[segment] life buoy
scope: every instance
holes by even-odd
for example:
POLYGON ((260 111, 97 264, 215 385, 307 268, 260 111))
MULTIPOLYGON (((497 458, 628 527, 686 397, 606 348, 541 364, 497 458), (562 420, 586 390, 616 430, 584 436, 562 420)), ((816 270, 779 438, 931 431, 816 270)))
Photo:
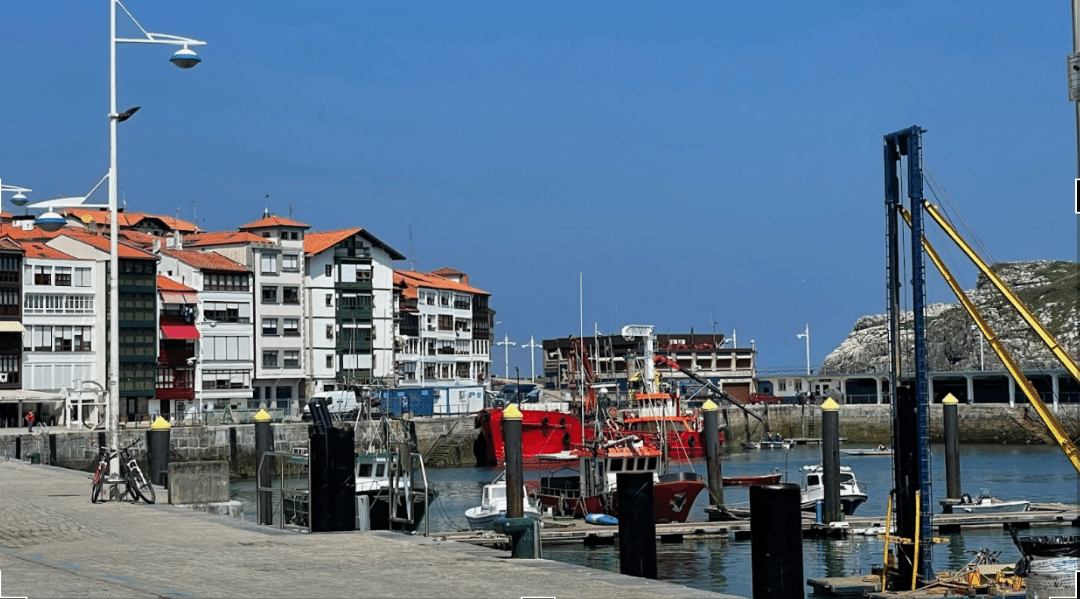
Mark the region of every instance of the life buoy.
POLYGON ((964 504, 972 504, 973 502, 972 498, 969 494, 965 493, 961 496, 961 503, 964 504))

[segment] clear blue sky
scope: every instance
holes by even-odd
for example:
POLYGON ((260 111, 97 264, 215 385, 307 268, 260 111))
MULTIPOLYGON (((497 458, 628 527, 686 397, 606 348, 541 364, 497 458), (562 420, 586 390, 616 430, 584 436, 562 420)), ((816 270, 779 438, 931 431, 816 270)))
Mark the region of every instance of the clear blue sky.
MULTIPOLYGON (((584 281, 584 330, 610 333, 627 323, 654 324, 658 332, 736 332, 740 347, 755 341, 761 367, 805 368, 805 342, 795 336, 809 323, 814 366, 844 339, 859 315, 885 312, 882 135, 917 124, 925 128, 925 161, 992 260, 1077 259, 1077 222, 1072 212, 1076 157, 1074 111, 1067 99, 1065 58, 1072 51, 1069 2, 677 2, 336 2, 124 0, 146 30, 207 40, 199 67, 183 72, 167 63, 172 47, 121 45, 119 52, 119 108, 141 105, 139 114, 120 126, 120 184, 129 209, 194 218, 207 230, 230 229, 259 217, 265 206, 323 230, 361 225, 415 261, 416 269, 459 268, 493 297, 498 339, 561 338, 579 332, 579 273, 584 281)), ((108 0, 0 2, 0 38, 5 54, 0 103, 3 120, 0 173, 5 182, 34 188, 32 199, 84 194, 106 172, 108 161, 108 0)), ((965 287, 974 286, 974 270, 951 250, 965 287)), ((946 288, 931 275, 930 301, 951 301, 946 288)), ((528 373, 528 351, 514 346, 510 362, 528 373)), ((498 349, 493 369, 503 373, 503 352, 498 349)))

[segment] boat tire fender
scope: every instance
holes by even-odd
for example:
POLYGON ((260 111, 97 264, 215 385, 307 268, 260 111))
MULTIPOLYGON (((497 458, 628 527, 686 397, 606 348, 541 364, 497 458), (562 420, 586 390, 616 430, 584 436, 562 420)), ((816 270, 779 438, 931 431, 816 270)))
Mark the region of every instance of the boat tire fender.
POLYGON ((566 425, 566 421, 565 416, 561 416, 559 420, 559 426, 561 427, 565 427, 566 425))
POLYGON ((961 496, 961 503, 964 504, 972 504, 973 502, 972 498, 969 494, 965 493, 961 496))
POLYGON ((687 438, 687 445, 691 448, 695 447, 697 441, 696 436, 692 435, 691 435, 687 438))
POLYGON ((569 432, 565 432, 563 436, 562 441, 564 449, 570 449, 571 445, 571 436, 569 432))
POLYGON ((541 421, 541 427, 546 428, 548 427, 549 423, 548 417, 544 416, 541 421))

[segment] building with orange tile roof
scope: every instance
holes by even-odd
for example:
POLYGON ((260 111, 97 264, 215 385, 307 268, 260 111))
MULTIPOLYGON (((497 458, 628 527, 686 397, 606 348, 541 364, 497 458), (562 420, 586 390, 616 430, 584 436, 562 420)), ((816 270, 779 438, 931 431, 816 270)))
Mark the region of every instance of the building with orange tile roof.
MULTIPOLYGON (((489 308, 489 293, 468 284, 466 274, 452 269, 439 269, 444 275, 407 270, 394 271, 399 319, 400 349, 397 354, 402 386, 440 386, 464 388, 474 386, 483 390, 490 382, 491 373, 492 321, 493 313, 489 308)), ((483 408, 483 392, 471 399, 462 394, 458 395, 462 411, 470 411, 478 403, 483 408)), ((446 411, 455 411, 454 405, 447 405, 446 411)))
POLYGON ((389 384, 394 378, 394 340, 396 335, 393 293, 393 262, 406 257, 361 227, 334 231, 306 233, 304 239, 306 304, 304 329, 311 332, 306 361, 313 392, 347 389, 352 385, 367 385, 380 381, 389 384))

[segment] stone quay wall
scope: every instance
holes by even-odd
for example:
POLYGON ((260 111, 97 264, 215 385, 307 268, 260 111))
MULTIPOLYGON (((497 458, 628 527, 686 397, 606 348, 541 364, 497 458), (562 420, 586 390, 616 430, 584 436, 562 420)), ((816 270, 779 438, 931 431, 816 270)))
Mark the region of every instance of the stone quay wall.
MULTIPOLYGON (((222 460, 229 463, 230 477, 241 478, 255 476, 254 424, 239 424, 197 427, 178 427, 170 430, 171 461, 222 460)), ((959 404, 960 443, 969 444, 1043 444, 1051 442, 1034 408, 1026 405, 1009 406, 959 404)), ((476 466, 472 443, 477 435, 472 416, 452 418, 420 418, 388 424, 391 442, 414 432, 428 467, 476 466)), ((749 408, 763 419, 762 423, 731 406, 722 407, 721 423, 725 428, 727 449, 737 450, 741 441, 759 441, 767 430, 791 438, 818 438, 821 431, 821 406, 775 405, 757 405, 749 408)), ((90 471, 97 463, 96 431, 69 431, 53 427, 47 435, 39 432, 0 435, 0 455, 9 459, 39 460, 43 463, 90 471)), ((840 435, 849 443, 891 445, 891 405, 842 405, 840 409, 840 435)), ((272 423, 275 451, 287 451, 307 445, 309 423, 272 423)), ((380 447, 384 429, 379 422, 362 423, 357 432, 357 450, 380 447)), ((1055 415, 1072 439, 1080 435, 1080 406, 1062 405, 1055 415)), ((942 405, 930 406, 931 442, 943 442, 942 405)), ((127 443, 144 438, 135 451, 138 456, 145 457, 148 429, 125 429, 121 438, 127 443)))

